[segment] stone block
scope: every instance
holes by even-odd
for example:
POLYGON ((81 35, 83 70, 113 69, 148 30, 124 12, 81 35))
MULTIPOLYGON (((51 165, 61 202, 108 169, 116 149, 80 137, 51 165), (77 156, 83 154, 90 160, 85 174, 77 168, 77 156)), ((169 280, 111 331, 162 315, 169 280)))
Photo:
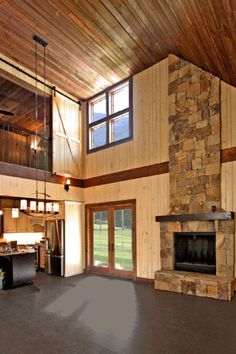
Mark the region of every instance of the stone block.
POLYGON ((209 105, 211 106, 215 104, 219 103, 219 94, 215 95, 210 95, 209 100, 209 105))
POLYGON ((168 100, 169 104, 175 104, 176 102, 176 94, 174 93, 168 96, 168 100))
POLYGON ((196 139, 199 140, 203 139, 204 137, 208 137, 210 135, 211 131, 211 129, 209 125, 205 127, 200 129, 196 129, 195 134, 196 132, 195 136, 196 134, 196 139))
POLYGON ((204 119, 205 120, 202 120, 196 123, 196 129, 199 129, 207 127, 209 123, 208 124, 208 120, 204 119))
POLYGON ((219 265, 218 267, 218 271, 217 275, 221 276, 222 277, 229 278, 234 276, 234 266, 229 265, 225 264, 227 265, 219 265))
POLYGON ((207 144, 210 145, 208 146, 220 144, 220 136, 219 134, 216 134, 208 136, 207 140, 207 144))
POLYGON ((165 233, 167 230, 167 226, 166 222, 160 222, 160 229, 161 233, 165 233))
POLYGON ((210 90, 210 96, 218 96, 219 98, 220 92, 220 80, 218 78, 214 77, 212 77, 210 85, 211 85, 210 90))
POLYGON ((218 299, 225 300, 231 300, 231 294, 230 283, 226 282, 218 282, 218 299))
POLYGON ((203 283, 205 282, 198 282, 196 285, 196 295, 202 297, 206 297, 207 293, 207 288, 206 284, 203 283))
POLYGON ((196 83, 191 83, 191 84, 188 89, 187 92, 187 96, 191 98, 196 97, 200 94, 200 82, 194 82, 196 83))
POLYGON ((219 134, 220 137, 220 129, 221 129, 219 116, 218 114, 210 118, 211 131, 212 135, 219 134))
POLYGON ((217 232, 216 239, 216 249, 219 250, 228 250, 230 245, 229 239, 225 233, 221 232, 217 232))
POLYGON ((198 223, 198 229, 195 231, 201 232, 205 232, 203 231, 210 232, 214 232, 215 230, 214 225, 214 221, 202 221, 198 223))
POLYGON ((196 194, 196 198, 197 202, 207 201, 206 200, 206 193, 202 193, 204 192, 196 194))
POLYGON ((235 220, 233 219, 231 220, 224 220, 220 221, 220 228, 219 228, 221 232, 230 234, 234 234, 235 230, 235 220))
POLYGON ((192 107, 196 106, 196 100, 195 99, 187 98, 185 104, 186 108, 190 109, 192 107))
POLYGON ((218 297, 218 288, 217 284, 213 285, 209 285, 208 283, 207 288, 207 296, 213 298, 217 299, 218 297))
POLYGON ((216 114, 220 114, 220 103, 217 103, 213 105, 210 107, 210 115, 213 116, 216 114))
POLYGON ((192 167, 193 170, 200 169, 202 166, 202 160, 201 158, 197 158, 197 159, 191 161, 192 167))
POLYGON ((177 158, 179 169, 179 171, 182 171, 188 163, 188 159, 187 155, 183 156, 180 156, 182 157, 177 158))
POLYGON ((187 91, 189 87, 189 82, 185 82, 181 84, 180 84, 176 90, 175 92, 179 92, 177 93, 183 92, 187 92, 187 91))
POLYGON ((182 195, 180 199, 182 204, 189 204, 190 200, 190 196, 188 195, 184 195, 183 197, 182 195))
POLYGON ((168 65, 175 64, 180 62, 180 58, 177 56, 173 54, 169 54, 168 57, 168 65))
POLYGON ((213 175, 220 174, 220 162, 215 162, 217 163, 214 163, 206 165, 206 175, 213 175))
POLYGON ((175 277, 173 277, 173 278, 169 285, 169 290, 175 292, 181 293, 181 284, 179 279, 175 277))
POLYGON ((167 249, 172 249, 173 247, 173 236, 171 239, 167 237, 163 238, 161 240, 161 256, 164 256, 164 250, 167 249))
POLYGON ((198 95, 198 101, 199 101, 203 100, 202 101, 207 99, 208 101, 210 94, 210 90, 208 89, 200 93, 200 95, 198 95))
POLYGON ((195 295, 196 293, 196 282, 192 281, 185 280, 181 280, 181 292, 185 294, 190 294, 195 295))
MULTIPOLYGON (((216 261, 217 269, 218 271, 218 266, 221 265, 225 265, 227 261, 227 257, 226 250, 219 250, 216 245, 216 261)), ((218 241, 216 235, 216 242, 218 241)), ((219 272, 218 273, 219 275, 219 272)))
POLYGON ((202 92, 207 90, 208 92, 210 89, 210 82, 209 78, 206 77, 200 81, 200 90, 201 94, 202 92))
POLYGON ((185 177, 188 179, 192 178, 196 178, 198 175, 198 171, 196 170, 190 170, 185 172, 185 177))
POLYGON ((168 86, 168 95, 170 95, 174 94, 178 92, 178 80, 177 80, 170 82, 168 86))
POLYGON ((184 141, 183 144, 183 151, 187 151, 195 149, 194 148, 195 139, 188 139, 184 141))
POLYGON ((234 265, 234 247, 231 248, 230 245, 230 241, 229 243, 229 247, 230 248, 226 249, 227 265, 232 266, 234 265))
POLYGON ((168 231, 172 236, 173 239, 173 232, 181 232, 181 222, 168 222, 167 229, 168 227, 168 231))
POLYGON ((173 114, 173 117, 176 113, 176 105, 174 104, 169 103, 169 115, 172 116, 173 114))
POLYGON ((190 66, 187 62, 186 65, 182 66, 179 70, 179 77, 182 78, 187 75, 190 71, 190 66))
POLYGON ((174 268, 173 259, 169 257, 170 258, 161 258, 161 269, 164 270, 173 270, 174 268))
POLYGON ((221 197, 221 191, 218 185, 214 186, 210 186, 212 187, 206 189, 206 192, 207 200, 212 201, 217 200, 215 201, 220 201, 221 197))
POLYGON ((179 72, 177 70, 169 72, 168 78, 169 82, 172 82, 177 80, 179 76, 179 72))
POLYGON ((199 225, 199 221, 187 221, 189 222, 185 222, 183 226, 183 231, 197 232, 199 225))
MULTIPOLYGON (((171 244, 172 247, 166 247, 166 244, 164 248, 163 246, 160 252, 161 257, 164 258, 168 258, 173 256, 173 247, 171 244)), ((168 240, 168 239, 165 240, 167 244, 168 240)), ((164 242, 163 240, 162 242, 164 242)))
POLYGON ((199 72, 196 72, 192 73, 191 79, 191 83, 199 82, 200 77, 200 73, 199 72))
POLYGON ((170 290, 169 287, 169 286, 168 282, 157 280, 155 280, 155 289, 160 290, 166 290, 166 291, 170 290))
POLYGON ((189 116, 189 124, 194 124, 202 120, 201 112, 197 112, 192 114, 189 116))

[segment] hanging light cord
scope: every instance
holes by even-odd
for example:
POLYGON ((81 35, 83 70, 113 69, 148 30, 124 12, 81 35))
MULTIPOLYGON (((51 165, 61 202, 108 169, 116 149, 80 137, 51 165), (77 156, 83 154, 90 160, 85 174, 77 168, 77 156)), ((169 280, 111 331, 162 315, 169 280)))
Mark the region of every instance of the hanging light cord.
POLYGON ((44 45, 44 196, 45 206, 46 204, 46 195, 47 197, 46 188, 46 172, 48 160, 47 159, 47 150, 46 152, 47 146, 46 136, 47 132, 46 127, 47 123, 46 100, 46 48, 44 45))
POLYGON ((36 80, 36 84, 35 89, 36 87, 35 94, 35 113, 36 131, 36 135, 34 144, 34 157, 35 161, 36 177, 36 201, 38 198, 38 182, 37 157, 37 151, 38 133, 38 80, 37 82, 38 74, 38 48, 36 40, 35 43, 35 70, 36 80))

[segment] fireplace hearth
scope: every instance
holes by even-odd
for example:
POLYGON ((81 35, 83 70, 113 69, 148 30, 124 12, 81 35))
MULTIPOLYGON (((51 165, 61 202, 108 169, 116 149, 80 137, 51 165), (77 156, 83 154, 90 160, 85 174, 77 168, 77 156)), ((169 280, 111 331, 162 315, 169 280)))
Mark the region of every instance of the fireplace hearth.
POLYGON ((174 269, 177 270, 202 273, 209 274, 216 274, 216 262, 215 239, 215 233, 203 232, 192 232, 194 233, 186 232, 179 233, 175 233, 174 244, 175 260, 174 269))

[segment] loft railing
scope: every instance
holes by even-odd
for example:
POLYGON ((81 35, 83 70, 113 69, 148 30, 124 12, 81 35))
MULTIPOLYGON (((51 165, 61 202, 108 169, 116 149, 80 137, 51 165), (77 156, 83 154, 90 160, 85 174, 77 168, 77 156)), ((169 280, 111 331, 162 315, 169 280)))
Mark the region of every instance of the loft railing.
POLYGON ((28 167, 35 168, 42 170, 51 171, 51 138, 45 137, 41 134, 37 134, 37 135, 33 132, 26 129, 15 126, 6 122, 0 121, 0 161, 11 163, 28 167), (37 149, 35 151, 35 145, 37 149))

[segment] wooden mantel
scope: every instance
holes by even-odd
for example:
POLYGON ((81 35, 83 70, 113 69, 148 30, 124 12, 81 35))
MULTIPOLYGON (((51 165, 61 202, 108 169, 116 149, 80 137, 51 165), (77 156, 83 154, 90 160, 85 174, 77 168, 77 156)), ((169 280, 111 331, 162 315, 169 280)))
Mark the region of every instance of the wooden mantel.
POLYGON ((167 222, 186 221, 201 221, 222 220, 229 220, 234 219, 234 212, 225 212, 227 211, 221 212, 217 211, 215 212, 206 213, 190 214, 181 214, 167 215, 155 216, 156 222, 167 222))

